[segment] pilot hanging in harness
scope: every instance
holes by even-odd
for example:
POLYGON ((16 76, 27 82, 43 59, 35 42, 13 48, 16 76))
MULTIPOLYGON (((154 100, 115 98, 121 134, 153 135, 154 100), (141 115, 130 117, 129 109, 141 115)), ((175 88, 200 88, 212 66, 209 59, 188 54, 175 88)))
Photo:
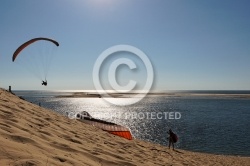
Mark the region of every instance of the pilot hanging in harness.
POLYGON ((42 79, 42 85, 47 86, 47 80, 43 81, 42 79))

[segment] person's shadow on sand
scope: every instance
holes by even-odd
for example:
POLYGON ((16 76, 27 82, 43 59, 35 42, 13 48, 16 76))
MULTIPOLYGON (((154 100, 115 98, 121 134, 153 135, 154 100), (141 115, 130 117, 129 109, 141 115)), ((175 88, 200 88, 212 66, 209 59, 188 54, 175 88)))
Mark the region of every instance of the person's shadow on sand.
POLYGON ((174 149, 173 151, 178 152, 176 153, 185 154, 183 152, 179 151, 174 149))

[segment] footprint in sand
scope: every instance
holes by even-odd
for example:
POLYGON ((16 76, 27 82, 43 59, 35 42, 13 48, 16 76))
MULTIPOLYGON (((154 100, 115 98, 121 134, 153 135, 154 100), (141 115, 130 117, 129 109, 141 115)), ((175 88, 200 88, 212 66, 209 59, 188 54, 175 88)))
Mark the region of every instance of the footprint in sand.
POLYGON ((82 144, 82 142, 67 135, 63 135, 60 137, 68 141, 79 144, 82 144))
POLYGON ((11 140, 16 142, 26 144, 24 143, 37 144, 35 141, 29 138, 23 136, 17 135, 13 135, 7 134, 4 136, 11 140))
POLYGON ((49 145, 55 148, 59 149, 63 151, 70 152, 77 152, 77 150, 69 147, 68 145, 56 142, 53 142, 49 143, 49 145))
MULTIPOLYGON (((12 116, 13 115, 14 117, 14 113, 8 111, 2 110, 0 111, 5 115, 6 114, 7 115, 11 115, 12 116)), ((12 109, 10 107, 2 105, 4 106, 2 107, 5 107, 7 109, 12 109)))
MULTIPOLYGON (((12 128, 8 125, 0 123, 0 129, 4 131, 9 133, 13 133, 13 129, 10 129, 12 128)), ((1 133, 1 135, 2 135, 2 134, 1 133)))
POLYGON ((57 157, 52 157, 55 159, 61 161, 59 162, 64 162, 68 161, 64 158, 56 156, 57 157))
POLYGON ((40 165, 42 164, 38 161, 34 160, 21 160, 17 161, 14 161, 16 162, 12 165, 17 166, 33 166, 40 165))

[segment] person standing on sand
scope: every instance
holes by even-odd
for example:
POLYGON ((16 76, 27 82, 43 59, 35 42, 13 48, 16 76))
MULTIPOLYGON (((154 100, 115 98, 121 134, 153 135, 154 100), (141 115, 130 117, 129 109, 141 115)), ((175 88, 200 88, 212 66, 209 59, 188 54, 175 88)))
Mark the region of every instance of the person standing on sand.
POLYGON ((178 139, 177 135, 174 133, 173 132, 170 128, 168 133, 167 131, 168 135, 169 133, 168 141, 169 139, 169 150, 172 143, 173 151, 174 149, 174 143, 176 143, 178 139))

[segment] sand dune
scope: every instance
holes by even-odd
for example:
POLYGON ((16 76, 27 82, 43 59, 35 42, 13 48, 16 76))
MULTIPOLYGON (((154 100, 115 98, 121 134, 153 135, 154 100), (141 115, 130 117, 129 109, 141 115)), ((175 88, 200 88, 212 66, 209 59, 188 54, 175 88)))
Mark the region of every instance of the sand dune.
POLYGON ((137 140, 130 141, 107 133, 101 130, 75 120, 71 120, 61 115, 20 99, 16 96, 4 90, 0 89, 0 165, 23 165, 27 166, 36 165, 46 166, 59 165, 73 165, 78 166, 83 165, 128 165, 126 166, 141 165, 145 166, 162 165, 164 166, 169 165, 250 165, 250 157, 225 156, 190 152, 182 150, 173 151, 159 145, 137 140))

